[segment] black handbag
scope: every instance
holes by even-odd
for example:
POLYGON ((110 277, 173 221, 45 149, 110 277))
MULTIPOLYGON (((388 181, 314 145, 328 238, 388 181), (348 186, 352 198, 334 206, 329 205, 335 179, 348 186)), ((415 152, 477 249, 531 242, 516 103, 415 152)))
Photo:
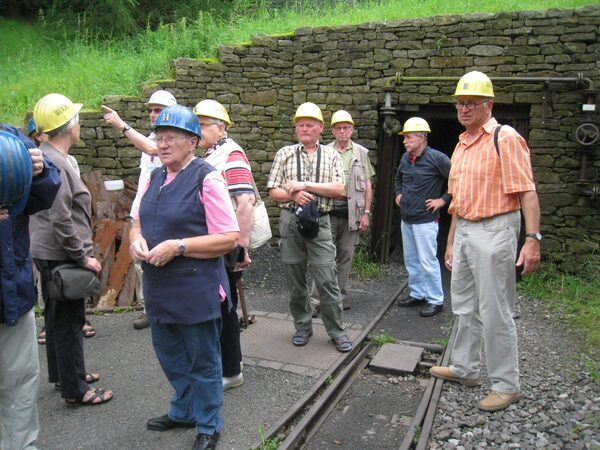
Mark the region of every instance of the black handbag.
POLYGON ((82 267, 75 263, 64 263, 51 269, 52 284, 50 295, 59 300, 64 301, 75 300, 95 296, 100 292, 100 281, 96 273, 88 269, 82 267))
MULTIPOLYGON (((319 228, 319 217, 318 202, 316 198, 305 205, 297 205, 295 209, 295 213, 298 229, 301 236, 307 239, 312 239, 318 236, 319 228)), ((301 167, 300 163, 301 157, 299 147, 297 150, 297 180, 301 181, 301 167)), ((321 150, 320 146, 318 147, 317 154, 316 178, 318 183, 320 172, 319 174, 320 166, 321 150)))

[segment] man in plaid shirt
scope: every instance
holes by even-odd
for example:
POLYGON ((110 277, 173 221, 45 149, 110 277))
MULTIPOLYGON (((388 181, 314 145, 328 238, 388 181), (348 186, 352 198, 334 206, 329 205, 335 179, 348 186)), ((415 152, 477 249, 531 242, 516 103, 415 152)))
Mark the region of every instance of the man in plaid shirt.
POLYGON ((297 346, 304 346, 312 335, 312 309, 309 298, 306 271, 308 267, 315 281, 320 296, 322 319, 328 334, 332 339, 338 351, 347 352, 353 348, 342 325, 342 306, 335 261, 336 250, 332 239, 329 213, 333 208, 333 199, 344 197, 344 175, 341 158, 335 149, 320 144, 319 139, 323 129, 323 116, 318 106, 312 103, 305 103, 299 106, 294 117, 295 129, 299 144, 283 147, 276 153, 267 184, 270 197, 279 203, 282 209, 280 219, 281 252, 290 294, 290 307, 296 330, 291 342, 297 346), (296 206, 307 206, 313 200, 317 201, 319 216, 319 232, 313 239, 302 236, 298 228, 295 211, 296 206))

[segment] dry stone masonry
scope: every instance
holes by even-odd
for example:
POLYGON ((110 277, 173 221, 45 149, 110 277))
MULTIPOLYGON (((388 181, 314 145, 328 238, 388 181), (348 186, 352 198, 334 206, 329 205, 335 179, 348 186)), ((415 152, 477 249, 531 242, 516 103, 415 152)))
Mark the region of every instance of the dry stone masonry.
MULTIPOLYGON (((264 193, 268 173, 276 150, 294 140, 291 118, 297 105, 308 100, 321 106, 327 121, 337 109, 347 109, 357 121, 356 140, 371 150, 374 165, 387 164, 377 160, 385 80, 399 72, 402 76, 460 76, 469 70, 481 70, 491 76, 575 77, 580 72, 592 81, 595 88, 600 88, 600 6, 587 6, 575 9, 446 16, 328 28, 303 28, 282 36, 255 36, 250 44, 219 47, 216 60, 175 59, 173 63, 175 78, 146 88, 145 98, 106 96, 105 103, 118 111, 126 121, 141 132, 147 132, 148 122, 143 103, 154 89, 161 88, 172 91, 181 103, 192 106, 204 98, 216 99, 228 108, 234 124, 230 134, 247 152, 260 189, 264 193)), ((574 127, 581 122, 582 91, 573 85, 551 85, 544 121, 543 85, 530 83, 504 83, 496 87, 498 104, 530 105, 529 144, 541 201, 545 251, 555 259, 567 261, 570 254, 584 260, 597 250, 600 242, 600 203, 582 195, 578 181, 580 177, 581 153, 572 135, 574 127)), ((83 170, 100 169, 107 178, 137 178, 139 154, 119 132, 104 125, 99 112, 81 113, 83 144, 72 152, 78 158, 83 170)), ((401 83, 394 89, 393 104, 449 104, 455 83, 401 83)), ((600 147, 589 152, 588 178, 598 185, 600 168, 600 147)), ((274 222, 279 215, 274 204, 270 204, 270 214, 274 222)), ((327 128, 325 141, 333 138, 327 128)))

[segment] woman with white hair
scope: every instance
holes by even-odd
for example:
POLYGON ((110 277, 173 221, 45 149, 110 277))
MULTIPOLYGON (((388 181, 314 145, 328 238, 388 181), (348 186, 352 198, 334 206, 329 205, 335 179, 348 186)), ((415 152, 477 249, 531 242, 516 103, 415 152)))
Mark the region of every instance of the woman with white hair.
POLYGON ((100 263, 94 256, 91 222, 91 195, 68 160, 69 149, 80 141, 79 113, 83 104, 75 104, 62 94, 48 94, 38 101, 34 109, 34 119, 39 130, 48 136, 47 142, 40 144, 40 151, 61 170, 61 186, 52 207, 31 217, 31 253, 40 274, 45 307, 46 340, 49 382, 55 383, 67 405, 96 405, 109 401, 113 395, 112 391, 92 388, 89 384, 98 381, 100 377, 98 373, 86 373, 81 329, 85 322, 85 299, 67 300, 59 292, 49 296, 49 288, 52 281, 52 269, 67 262, 73 262, 98 274, 101 269, 100 263))

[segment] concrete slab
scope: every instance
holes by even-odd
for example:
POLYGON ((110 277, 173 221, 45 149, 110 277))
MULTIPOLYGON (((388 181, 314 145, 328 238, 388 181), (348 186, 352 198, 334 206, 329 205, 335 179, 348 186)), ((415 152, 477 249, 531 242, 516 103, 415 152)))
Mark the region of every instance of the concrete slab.
MULTIPOLYGON (((313 320, 313 335, 306 346, 298 347, 292 344, 291 339, 295 329, 292 321, 288 316, 268 314, 270 315, 257 317, 257 321, 251 325, 241 333, 242 355, 256 361, 257 365, 264 367, 275 367, 295 373, 303 373, 307 375, 315 375, 315 369, 323 371, 332 365, 340 355, 333 344, 320 320, 313 320), (274 362, 283 363, 283 366, 273 365, 274 362)), ((361 331, 347 326, 348 337, 352 340, 356 339, 361 331)))
POLYGON ((398 344, 393 344, 389 343, 383 345, 372 360, 369 366, 376 370, 395 373, 400 372, 413 372, 421 358, 424 348, 409 346, 398 344))

